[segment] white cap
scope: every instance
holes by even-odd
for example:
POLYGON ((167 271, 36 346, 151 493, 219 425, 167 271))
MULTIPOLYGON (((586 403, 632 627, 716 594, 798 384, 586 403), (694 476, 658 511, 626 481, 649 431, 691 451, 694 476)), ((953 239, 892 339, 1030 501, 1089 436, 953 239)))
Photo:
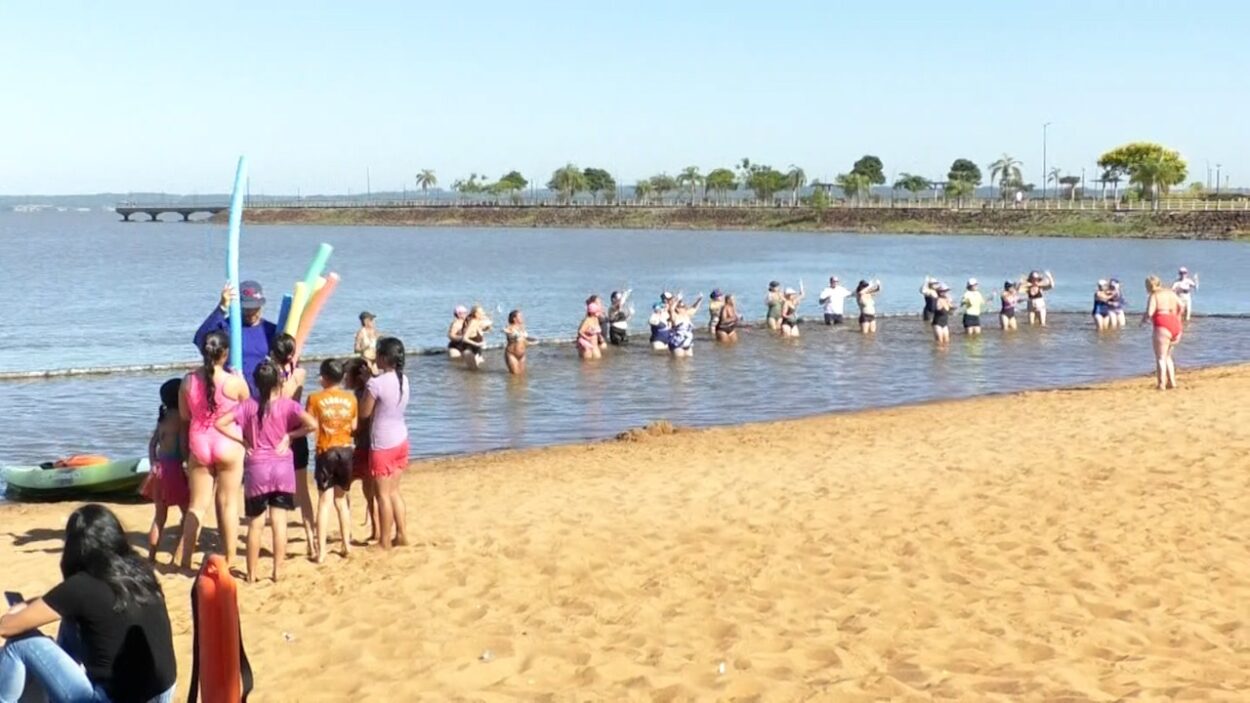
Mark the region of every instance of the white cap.
POLYGON ((1108 281, 1105 279, 1099 279, 1098 282, 1098 286, 1101 287, 1105 287, 1108 285, 1108 281))
POLYGON ((1179 268, 1179 273, 1180 273, 1184 274, 1189 272, 1187 268, 1183 266, 1179 268))
POLYGON ((978 282, 976 278, 969 278, 967 282, 967 287, 974 287, 978 285, 978 282))
POLYGON ((793 295, 797 294, 796 293, 795 289, 791 288, 786 288, 784 291, 784 295, 788 296, 793 295))

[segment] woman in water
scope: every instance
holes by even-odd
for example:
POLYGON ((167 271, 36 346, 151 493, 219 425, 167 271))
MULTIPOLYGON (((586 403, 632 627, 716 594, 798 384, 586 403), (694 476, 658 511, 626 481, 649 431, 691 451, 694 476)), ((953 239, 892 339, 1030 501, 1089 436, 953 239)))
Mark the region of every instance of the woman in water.
POLYGON ((1019 301, 1019 296, 1017 283, 1010 281, 1005 281, 1003 285, 1003 289, 999 296, 1001 304, 1000 311, 1000 326, 1002 330, 1006 331, 1019 329, 1016 317, 1016 308, 1019 301))
POLYGON ((1030 325, 1038 325, 1045 328, 1047 315, 1046 310, 1045 292, 1052 289, 1056 281, 1050 271, 1043 272, 1033 271, 1029 275, 1023 285, 1028 302, 1028 306, 1030 325))
POLYGON ((781 289, 781 284, 777 281, 770 281, 766 297, 766 319, 769 329, 777 332, 780 328, 784 298, 781 289))
POLYGON ((358 356, 364 356, 375 351, 378 334, 375 323, 376 317, 372 312, 364 311, 360 313, 359 318, 361 327, 357 332, 354 342, 354 353, 358 356))
MULTIPOLYGON (((974 278, 970 278, 966 285, 966 290, 961 299, 960 306, 963 311, 962 321, 966 336, 978 336, 982 333, 981 315, 984 309, 986 302, 985 296, 979 291, 979 282, 974 278)), ((993 291, 989 294, 992 300, 993 291)))
POLYGON ((1184 321, 1190 321, 1193 305, 1192 298, 1199 286, 1198 275, 1191 275, 1187 267, 1181 266, 1178 271, 1178 279, 1172 284, 1171 288, 1177 295, 1182 307, 1184 321))
POLYGON ((360 414, 361 418, 370 420, 370 472, 376 483, 379 508, 379 540, 383 549, 389 550, 394 545, 404 546, 408 544, 406 529, 406 507, 399 485, 401 476, 408 463, 409 441, 405 412, 409 401, 410 386, 404 374, 405 350, 401 340, 391 337, 379 339, 377 361, 380 374, 368 380, 360 414))
POLYGON ((714 335, 724 303, 724 295, 718 288, 714 288, 709 295, 709 309, 708 307, 709 316, 708 329, 710 333, 714 335))
POLYGON ((586 307, 586 314, 579 326, 577 334, 576 343, 580 358, 584 361, 601 359, 602 355, 601 345, 602 341, 602 326, 600 322, 601 306, 596 302, 591 302, 586 307))
POLYGON ((179 416, 188 427, 187 435, 188 443, 187 474, 190 497, 188 510, 185 515, 181 549, 181 567, 189 570, 209 503, 215 502, 217 522, 221 537, 221 547, 227 566, 232 563, 236 551, 241 489, 243 478, 244 448, 217 429, 217 421, 250 396, 248 386, 241 377, 225 370, 230 344, 228 335, 223 332, 213 332, 205 336, 201 346, 203 365, 183 378, 179 396, 179 416))
POLYGON ((1126 317, 1124 308, 1125 301, 1121 284, 1119 280, 1112 277, 1109 281, 1108 293, 1109 292, 1107 304, 1109 324, 1111 328, 1118 329, 1124 328, 1126 324, 1126 317))
POLYGON ((600 327, 599 348, 602 350, 607 348, 610 324, 609 325, 606 309, 603 304, 601 298, 598 294, 592 294, 587 298, 585 303, 588 309, 593 304, 598 310, 597 317, 600 327))
POLYGON ((130 545, 125 531, 115 515, 105 506, 89 504, 75 510, 68 519, 59 569, 64 580, 40 598, 13 605, 0 620, 0 636, 7 641, 0 650, 0 701, 39 700, 103 703, 142 702, 167 703, 173 700, 177 670, 166 599, 151 565, 130 545), (57 641, 40 635, 38 628, 62 621, 57 641))
MULTIPOLYGON (((306 536, 309 556, 315 560, 320 556, 316 554, 316 512, 309 480, 310 451, 307 436, 292 437, 290 449, 294 459, 296 498, 306 536)), ((281 395, 302 406, 302 396, 306 379, 306 371, 297 366, 295 356, 296 346, 294 338, 288 334, 278 334, 271 344, 270 357, 281 374, 281 395)))
POLYGON ((525 373, 526 364, 525 360, 528 338, 523 317, 520 310, 512 310, 507 317, 508 324, 504 331, 506 342, 504 353, 506 365, 510 373, 514 375, 520 375, 525 373))
POLYGON ((1153 348, 1156 360, 1157 386, 1159 390, 1177 387, 1175 365, 1172 356, 1175 346, 1179 343, 1182 336, 1182 304, 1177 294, 1163 285, 1158 277, 1152 275, 1146 279, 1145 287, 1149 296, 1145 313, 1142 319, 1142 325, 1150 321, 1153 325, 1153 348))
POLYGON ((715 336, 717 341, 723 343, 734 343, 738 340, 737 329, 741 319, 736 308, 736 298, 731 294, 725 295, 715 326, 715 336))
POLYGON ((653 351, 667 351, 670 334, 670 317, 666 303, 662 301, 653 305, 653 311, 648 320, 650 331, 650 341, 653 351))
POLYGON ((936 308, 936 302, 938 295, 935 287, 939 282, 931 276, 926 276, 923 281, 920 290, 924 300, 922 312, 922 318, 925 323, 931 323, 933 319, 936 308))
MULTIPOLYGON (((174 378, 163 383, 159 392, 161 403, 158 413, 158 421, 149 442, 149 460, 153 489, 154 517, 148 536, 148 560, 155 561, 160 541, 167 520, 169 507, 177 507, 183 520, 189 506, 189 490, 184 469, 183 427, 178 412, 181 379, 174 378)), ((177 545, 173 551, 173 561, 178 562, 179 550, 177 545)))
POLYGON ((796 338, 800 336, 799 327, 798 305, 806 294, 800 281, 800 291, 788 287, 784 292, 781 316, 780 332, 783 337, 796 338))
POLYGON ((447 335, 448 339, 448 358, 454 360, 458 360, 462 358, 464 353, 463 330, 469 311, 464 305, 457 305, 453 311, 453 319, 448 329, 447 335))
POLYGON ((862 334, 876 334, 877 326, 875 306, 875 296, 881 289, 881 283, 876 280, 870 282, 862 279, 857 286, 855 294, 857 304, 860 310, 859 321, 862 334))
POLYGON ((608 342, 614 346, 623 346, 628 344, 628 321, 633 315, 633 311, 628 305, 628 300, 633 290, 627 290, 623 292, 615 291, 611 294, 611 304, 607 315, 608 323, 608 342))
POLYGON ((671 323, 671 331, 669 339, 669 349, 672 355, 679 358, 693 356, 694 326, 693 319, 702 301, 701 294, 692 305, 688 305, 683 301, 679 301, 673 312, 671 323))
MULTIPOLYGON (((237 433, 232 437, 246 448, 244 485, 245 491, 245 513, 248 523, 246 543, 247 581, 257 581, 262 537, 267 517, 271 528, 272 580, 278 582, 286 555, 287 511, 295 509, 298 483, 292 448, 301 442, 307 448, 307 436, 317 430, 317 421, 285 392, 282 370, 274 363, 262 362, 253 373, 259 395, 241 403, 236 410, 218 419, 217 428, 225 434, 237 433)), ((307 552, 315 559, 320 559, 315 534, 307 552)))
POLYGON ((485 334, 491 330, 493 323, 486 315, 482 305, 474 305, 466 319, 462 328, 462 354, 467 366, 471 370, 479 369, 484 360, 483 354, 485 342, 485 334))
POLYGON ((937 296, 935 300, 933 317, 931 322, 935 341, 941 346, 949 344, 950 335, 949 326, 949 318, 954 306, 949 294, 949 286, 943 283, 938 283, 933 286, 937 296))
POLYGON ((1110 295, 1108 280, 1100 279, 1097 284, 1094 294, 1093 301, 1092 316, 1097 328, 1100 332, 1108 329, 1110 325, 1108 302, 1110 295))

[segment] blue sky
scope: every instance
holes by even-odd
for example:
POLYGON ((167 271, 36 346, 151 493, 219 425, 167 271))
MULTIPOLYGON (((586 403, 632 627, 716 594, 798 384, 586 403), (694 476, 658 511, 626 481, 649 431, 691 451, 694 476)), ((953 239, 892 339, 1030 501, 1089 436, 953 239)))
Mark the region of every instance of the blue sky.
POLYGON ((0 194, 150 190, 217 193, 228 189, 237 154, 250 157, 253 193, 362 192, 369 172, 373 190, 400 189, 421 168, 434 168, 444 186, 474 170, 495 177, 512 168, 543 180, 564 162, 608 168, 622 183, 695 163, 705 171, 746 158, 780 167, 798 163, 813 177, 832 178, 865 152, 880 155, 888 171, 940 176, 957 156, 985 165, 1005 151, 1023 160, 1028 180, 1041 180, 1041 123, 1051 121, 1049 161, 1078 175, 1105 149, 1133 139, 1158 140, 1190 159, 1191 180, 1206 180, 1206 164, 1222 163, 1235 185, 1250 182, 1250 140, 1245 125, 1250 8, 1234 2, 894 2, 519 2, 311 2, 9 2, 0 3, 0 135, 0 194))

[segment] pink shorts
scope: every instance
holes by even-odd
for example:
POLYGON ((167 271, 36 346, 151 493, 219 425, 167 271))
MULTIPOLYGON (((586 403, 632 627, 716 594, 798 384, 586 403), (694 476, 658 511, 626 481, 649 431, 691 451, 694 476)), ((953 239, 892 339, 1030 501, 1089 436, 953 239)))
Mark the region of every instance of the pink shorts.
POLYGON ((369 466, 370 474, 375 478, 384 478, 400 474, 408 465, 409 443, 405 441, 401 445, 386 449, 371 449, 369 455, 369 466))
POLYGON ((189 447, 191 455, 202 465, 209 468, 210 472, 215 471, 217 465, 222 459, 238 443, 223 434, 214 427, 206 430, 198 430, 193 426, 189 432, 189 447))

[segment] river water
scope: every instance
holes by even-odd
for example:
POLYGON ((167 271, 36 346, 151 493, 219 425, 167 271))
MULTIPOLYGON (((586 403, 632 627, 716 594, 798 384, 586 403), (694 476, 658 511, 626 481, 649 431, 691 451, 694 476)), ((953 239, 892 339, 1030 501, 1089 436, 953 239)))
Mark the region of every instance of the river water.
MULTIPOLYGON (((413 455, 430 456, 602 438, 661 418, 683 425, 714 425, 1091 382, 1151 372, 1149 332, 1136 328, 1098 336, 1086 316, 1095 279, 1116 275, 1125 281, 1131 310, 1141 311, 1143 276, 1154 271, 1168 279, 1181 263, 1200 273, 1199 312, 1177 356, 1182 368, 1250 360, 1250 291, 1250 247, 1240 243, 1211 242, 736 232, 433 229, 268 226, 244 228, 242 275, 260 280, 273 302, 301 275, 321 241, 335 246, 330 268, 344 279, 309 340, 309 355, 348 352, 361 309, 376 312, 381 331, 401 336, 410 347, 440 347, 453 305, 479 302, 492 311, 524 308, 532 337, 571 338, 588 294, 632 286, 640 309, 634 334, 645 328, 644 307, 664 289, 694 294, 716 287, 737 293, 745 314, 761 318, 763 290, 770 278, 809 288, 804 314, 817 318, 816 292, 832 272, 847 282, 876 277, 885 284, 877 306, 884 315, 877 339, 809 323, 799 341, 784 341, 760 331, 746 331, 741 344, 729 349, 700 339, 694 359, 677 361, 638 346, 593 365, 581 365, 569 344, 540 345, 531 350, 531 374, 522 380, 508 378, 497 351, 484 371, 472 374, 434 355, 410 361, 413 398, 410 413, 413 455), (964 339, 956 329, 950 350, 936 351, 918 318, 920 279, 928 273, 955 284, 975 275, 989 286, 1036 268, 1053 270, 1059 284, 1048 300, 1056 315, 1051 327, 1004 336, 992 328, 979 340, 964 339)), ((223 279, 224 227, 205 224, 115 222, 111 213, 0 213, 0 239, 8 306, 0 321, 0 375, 39 370, 193 361, 192 333, 212 307, 223 279)), ((0 380, 0 464, 28 463, 79 451, 131 457, 142 453, 157 411, 157 387, 172 371, 162 373, 73 376, 48 380, 0 380)))

